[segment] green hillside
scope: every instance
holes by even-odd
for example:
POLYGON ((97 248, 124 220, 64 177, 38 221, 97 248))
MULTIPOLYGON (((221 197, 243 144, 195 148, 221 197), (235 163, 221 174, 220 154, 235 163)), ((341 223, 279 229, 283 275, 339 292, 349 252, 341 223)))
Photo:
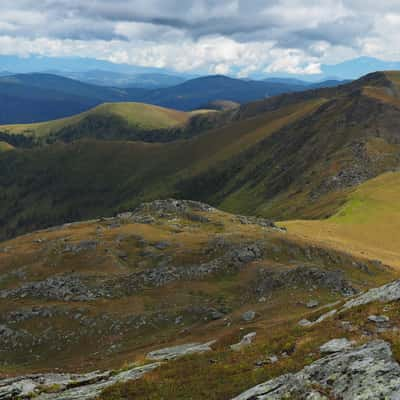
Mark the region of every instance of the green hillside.
POLYGON ((291 232, 319 244, 324 244, 334 248, 344 250, 363 257, 380 260, 387 264, 395 266, 400 268, 400 238, 398 234, 400 227, 400 172, 388 172, 363 184, 348 196, 347 200, 338 212, 329 219, 318 221, 293 221, 281 223, 291 232))
POLYGON ((76 126, 88 118, 111 118, 122 119, 130 128, 137 128, 141 130, 151 130, 172 128, 186 123, 192 114, 140 103, 105 103, 94 108, 88 111, 75 116, 47 122, 31 124, 7 125, 0 126, 0 131, 11 134, 22 134, 30 136, 41 137, 48 136, 56 133, 63 129, 76 126))
POLYGON ((0 152, 3 152, 8 151, 13 149, 14 147, 8 143, 1 141, 0 142, 0 152))
MULTIPOLYGON (((399 142, 400 108, 397 104, 397 86, 391 74, 378 73, 370 75, 345 86, 285 95, 249 104, 208 119, 208 127, 216 126, 188 140, 168 143, 145 143, 121 141, 106 142, 98 139, 125 132, 112 118, 108 124, 89 121, 88 127, 95 127, 93 140, 77 140, 90 137, 87 129, 66 130, 64 137, 69 144, 56 143, 45 147, 5 153, 0 156, 0 169, 7 172, 0 177, 0 219, 5 222, 2 226, 0 236, 6 237, 58 223, 107 215, 134 207, 143 201, 169 197, 200 200, 218 206, 227 211, 282 220, 305 218, 321 219, 331 216, 344 204, 349 193, 362 183, 400 165, 400 147, 399 142), (385 92, 389 100, 372 94, 385 92)), ((187 115, 161 112, 163 124, 167 115, 171 124, 182 123, 187 115)))

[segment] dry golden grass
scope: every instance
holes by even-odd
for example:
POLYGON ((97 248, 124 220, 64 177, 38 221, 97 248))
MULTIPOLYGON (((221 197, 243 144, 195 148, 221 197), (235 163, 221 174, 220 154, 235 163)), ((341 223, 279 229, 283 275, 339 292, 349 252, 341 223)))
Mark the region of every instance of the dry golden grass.
POLYGON ((367 182, 362 185, 349 195, 346 203, 336 214, 327 220, 311 221, 290 221, 282 222, 281 225, 286 227, 289 232, 315 244, 322 245, 348 252, 360 257, 379 260, 400 270, 400 173, 394 172, 389 172, 367 182))

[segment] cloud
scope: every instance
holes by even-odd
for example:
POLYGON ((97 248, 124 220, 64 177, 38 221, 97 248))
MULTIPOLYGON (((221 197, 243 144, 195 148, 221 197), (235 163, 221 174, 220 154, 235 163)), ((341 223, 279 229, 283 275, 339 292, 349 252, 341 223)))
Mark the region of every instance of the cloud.
POLYGON ((0 52, 10 54, 77 55, 147 66, 167 67, 179 71, 189 71, 213 73, 235 73, 241 76, 263 71, 310 74, 318 73, 321 63, 341 61, 346 58, 364 54, 386 58, 400 58, 400 52, 397 45, 400 31, 400 2, 396 0, 387 0, 379 2, 368 0, 173 0, 98 0, 94 1, 72 0, 16 0, 0 2, 0 52))

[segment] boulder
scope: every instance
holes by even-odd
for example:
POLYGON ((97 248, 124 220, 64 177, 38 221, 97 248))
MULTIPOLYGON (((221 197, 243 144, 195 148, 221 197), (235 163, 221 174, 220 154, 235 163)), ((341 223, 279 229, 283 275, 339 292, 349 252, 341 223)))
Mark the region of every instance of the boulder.
POLYGON ((310 308, 315 308, 319 306, 319 301, 315 300, 311 300, 307 302, 306 307, 312 309, 310 308))
POLYGON ((386 316, 380 316, 372 315, 368 317, 368 320, 377 324, 383 324, 388 322, 391 320, 386 316))
POLYGON ((342 339, 334 339, 326 343, 320 347, 320 352, 324 354, 324 353, 327 354, 332 353, 341 352, 348 349, 352 347, 352 343, 345 338, 340 338, 342 339))
POLYGON ((251 345, 257 334, 256 333, 255 331, 244 336, 240 342, 236 344, 230 346, 230 348, 234 351, 239 351, 248 346, 251 345))
POLYGON ((255 311, 250 310, 242 314, 242 320, 246 322, 250 322, 254 320, 256 315, 255 311))

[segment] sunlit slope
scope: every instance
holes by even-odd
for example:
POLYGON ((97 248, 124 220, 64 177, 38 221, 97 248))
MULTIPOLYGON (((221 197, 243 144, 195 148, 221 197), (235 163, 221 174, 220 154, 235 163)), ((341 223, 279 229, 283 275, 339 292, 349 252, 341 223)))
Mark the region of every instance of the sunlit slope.
POLYGON ((281 224, 288 228, 289 232, 300 236, 319 244, 323 243, 334 248, 340 249, 369 258, 375 258, 389 264, 400 268, 400 172, 388 172, 363 184, 348 196, 348 200, 338 213, 326 220, 308 221, 302 220, 285 222, 281 224))
MULTIPOLYGON (((184 198, 189 191, 202 190, 201 186, 195 183, 186 189, 179 186, 181 182, 235 157, 276 132, 287 123, 292 123, 318 108, 320 102, 303 102, 298 107, 290 106, 243 121, 218 130, 212 130, 191 140, 166 143, 149 143, 93 140, 87 141, 76 141, 67 145, 59 143, 13 154, 0 158, 0 167, 14 175, 11 181, 8 175, 0 176, 0 186, 9 193, 0 202, 0 217, 8 221, 7 226, 0 227, 0 231, 8 237, 31 230, 68 221, 90 218, 100 215, 108 215, 120 210, 134 207, 143 201, 176 196, 184 198), (22 208, 14 208, 6 205, 16 201, 22 208), (20 194, 23 189, 25 195, 20 194)), ((196 198, 189 194, 186 198, 196 198)), ((226 171, 230 174, 229 165, 226 171)))
POLYGON ((1 141, 0 142, 0 153, 3 152, 11 150, 14 148, 13 146, 5 142, 1 141))
POLYGON ((135 127, 144 130, 165 129, 184 124, 191 117, 192 113, 188 113, 160 107, 141 103, 105 103, 86 112, 71 117, 40 123, 28 124, 8 125, 0 126, 0 131, 6 132, 12 134, 23 134, 31 136, 42 137, 55 133, 63 129, 80 123, 87 118, 91 117, 114 118, 118 118, 123 120, 131 127, 135 127))

